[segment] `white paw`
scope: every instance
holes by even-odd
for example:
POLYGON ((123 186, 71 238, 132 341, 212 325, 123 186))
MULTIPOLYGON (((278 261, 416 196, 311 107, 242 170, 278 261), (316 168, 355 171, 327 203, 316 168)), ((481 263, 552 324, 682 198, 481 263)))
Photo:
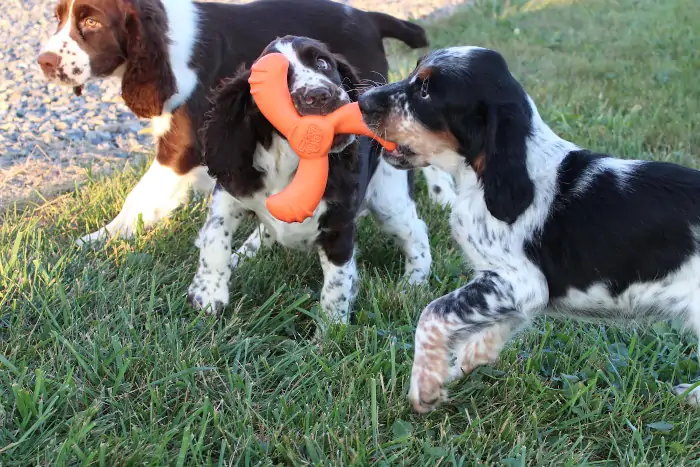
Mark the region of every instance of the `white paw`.
POLYGON ((83 246, 95 243, 102 242, 109 240, 111 237, 128 239, 132 237, 135 230, 133 226, 122 224, 115 226, 111 224, 106 227, 104 227, 90 234, 80 237, 75 241, 79 246, 83 246))
POLYGON ((428 279, 428 272, 421 269, 411 269, 406 272, 404 279, 409 286, 425 284, 428 279))
POLYGON ((85 235, 75 240, 75 243, 80 246, 84 246, 95 243, 107 240, 109 237, 109 235, 105 228, 99 230, 87 235, 85 235))
POLYGON ((188 301, 191 305, 200 310, 204 310, 208 314, 220 314, 224 307, 228 304, 229 296, 227 281, 224 277, 214 278, 210 275, 197 274, 194 279, 188 290, 188 301))
MULTIPOLYGON (((685 395, 685 402, 690 405, 695 406, 700 406, 700 386, 697 386, 685 395)), ((673 387, 673 392, 678 396, 682 395, 692 387, 696 384, 680 384, 673 387)))

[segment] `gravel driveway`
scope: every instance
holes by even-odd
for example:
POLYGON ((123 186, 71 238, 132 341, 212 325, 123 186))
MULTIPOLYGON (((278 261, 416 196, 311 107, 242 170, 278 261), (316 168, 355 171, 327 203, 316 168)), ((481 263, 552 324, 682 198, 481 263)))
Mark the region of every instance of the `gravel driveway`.
MULTIPOLYGON (((3 16, 0 20, 0 33, 6 44, 0 48, 0 139, 0 212, 13 201, 37 198, 37 190, 47 197, 71 188, 75 182, 85 177, 87 167, 91 167, 93 173, 122 167, 128 159, 134 161, 139 154, 146 155, 152 148, 151 136, 142 131, 149 121, 136 118, 123 103, 119 95, 119 86, 117 81, 92 83, 86 86, 82 97, 75 97, 70 89, 46 83, 35 60, 41 43, 55 30, 55 24, 52 12, 56 0, 3 0, 3 16)), ((363 0, 338 0, 359 8, 383 11, 402 18, 423 18, 447 13, 464 0, 386 0, 382 2, 363 0)), ((230 3, 244 3, 251 0, 224 0, 230 3)))

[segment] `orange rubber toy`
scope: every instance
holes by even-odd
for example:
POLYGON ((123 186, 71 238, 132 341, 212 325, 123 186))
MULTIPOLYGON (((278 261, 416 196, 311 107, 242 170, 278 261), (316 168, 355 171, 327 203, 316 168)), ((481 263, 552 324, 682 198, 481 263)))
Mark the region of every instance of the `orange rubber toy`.
POLYGON ((288 60, 281 53, 272 53, 262 57, 252 66, 249 81, 252 96, 261 112, 280 133, 285 136, 292 148, 300 157, 299 165, 293 180, 284 190, 267 198, 266 205, 269 211, 274 217, 287 223, 300 222, 311 216, 321 201, 327 184, 329 166, 328 155, 335 134, 359 134, 374 138, 387 149, 394 151, 396 144, 383 140, 370 131, 363 121, 357 102, 348 104, 325 116, 299 116, 294 106, 287 85, 288 60))

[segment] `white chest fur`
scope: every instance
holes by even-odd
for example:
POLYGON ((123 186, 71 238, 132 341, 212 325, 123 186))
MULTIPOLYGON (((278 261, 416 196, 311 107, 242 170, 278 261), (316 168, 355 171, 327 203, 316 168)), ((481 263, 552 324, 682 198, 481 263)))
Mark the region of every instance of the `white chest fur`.
POLYGON ((280 192, 289 184, 298 167, 299 157, 291 148, 284 138, 275 136, 270 147, 266 149, 259 145, 254 156, 254 163, 257 169, 264 173, 264 187, 250 197, 239 199, 244 208, 255 213, 259 220, 264 224, 275 241, 288 248, 308 249, 319 235, 319 220, 328 208, 323 200, 314 212, 313 216, 300 223, 294 223, 290 224, 276 219, 268 210, 265 203, 267 197, 280 192))

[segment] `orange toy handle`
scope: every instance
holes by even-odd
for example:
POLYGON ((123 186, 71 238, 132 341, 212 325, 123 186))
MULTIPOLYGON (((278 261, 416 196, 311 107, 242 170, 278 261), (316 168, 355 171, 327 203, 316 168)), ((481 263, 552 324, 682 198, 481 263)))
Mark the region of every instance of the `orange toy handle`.
POLYGON ((301 159, 296 173, 291 183, 282 191, 267 198, 266 206, 271 214, 276 218, 287 223, 298 222, 303 222, 306 218, 311 217, 322 199, 325 191, 329 170, 329 163, 327 158, 301 159))
POLYGON ((289 62, 282 54, 272 53, 262 57, 252 65, 249 80, 251 94, 256 104, 268 121, 286 137, 291 133, 300 118, 294 107, 287 85, 287 77, 289 62))

